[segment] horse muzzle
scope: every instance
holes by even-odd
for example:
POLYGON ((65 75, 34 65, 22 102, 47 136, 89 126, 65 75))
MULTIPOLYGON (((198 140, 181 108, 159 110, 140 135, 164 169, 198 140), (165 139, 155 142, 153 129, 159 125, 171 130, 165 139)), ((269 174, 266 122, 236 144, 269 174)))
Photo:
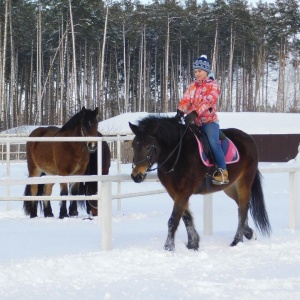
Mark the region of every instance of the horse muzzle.
POLYGON ((146 173, 142 174, 144 173, 138 172, 135 176, 132 172, 131 177, 132 178, 134 182, 139 183, 143 182, 147 175, 146 173))
POLYGON ((87 146, 89 153, 94 153, 97 149, 97 143, 95 142, 89 142, 88 141, 87 146))

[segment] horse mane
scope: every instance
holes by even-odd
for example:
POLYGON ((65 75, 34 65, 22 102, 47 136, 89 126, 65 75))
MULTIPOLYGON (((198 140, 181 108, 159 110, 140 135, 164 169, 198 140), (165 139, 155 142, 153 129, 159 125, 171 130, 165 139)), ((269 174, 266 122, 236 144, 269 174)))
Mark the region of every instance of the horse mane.
POLYGON ((162 141, 166 144, 169 145, 177 141, 180 137, 180 130, 185 127, 179 124, 175 117, 174 117, 150 115, 140 120, 139 120, 138 124, 141 135, 148 135, 155 136, 158 140, 162 141))
POLYGON ((62 132, 74 129, 80 122, 81 118, 81 111, 77 113, 72 117, 64 124, 60 130, 60 132, 62 132))

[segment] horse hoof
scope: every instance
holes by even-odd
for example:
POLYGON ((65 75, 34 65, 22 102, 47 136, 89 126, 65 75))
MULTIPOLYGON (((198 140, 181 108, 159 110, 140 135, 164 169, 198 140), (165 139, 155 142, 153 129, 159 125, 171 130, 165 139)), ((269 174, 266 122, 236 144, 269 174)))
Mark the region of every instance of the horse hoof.
POLYGON ((175 246, 173 245, 165 245, 164 248, 164 250, 168 251, 172 251, 171 252, 175 250, 175 246))
POLYGON ((33 218, 37 218, 38 217, 36 213, 35 215, 30 215, 31 220, 33 218))
POLYGON ((66 218, 64 217, 69 218, 69 215, 67 214, 63 214, 65 215, 61 215, 60 214, 59 219, 63 219, 66 218))
POLYGON ((54 217, 54 214, 52 213, 50 214, 45 214, 44 217, 46 218, 50 217, 54 217))
POLYGON ((199 249, 199 245, 193 245, 187 244, 186 247, 190 250, 198 251, 199 249))
POLYGON ((72 217, 77 217, 78 216, 78 212, 76 211, 74 212, 69 212, 69 216, 72 217))
POLYGON ((236 246, 239 242, 243 242, 241 240, 235 239, 234 239, 232 243, 229 245, 232 247, 236 246))
POLYGON ((254 230, 251 230, 251 232, 244 233, 244 236, 249 240, 256 240, 257 238, 256 234, 254 230))

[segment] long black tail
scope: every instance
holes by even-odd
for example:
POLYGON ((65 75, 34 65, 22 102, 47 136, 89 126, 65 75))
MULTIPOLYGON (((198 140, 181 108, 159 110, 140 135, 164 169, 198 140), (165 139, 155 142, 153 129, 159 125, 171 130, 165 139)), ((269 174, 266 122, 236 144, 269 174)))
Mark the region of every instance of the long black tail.
POLYGON ((269 221, 267 212, 265 207, 264 198, 262 187, 261 183, 262 177, 261 173, 257 170, 254 181, 252 186, 251 195, 250 208, 250 212, 256 227, 262 235, 266 236, 270 236, 272 230, 269 221))

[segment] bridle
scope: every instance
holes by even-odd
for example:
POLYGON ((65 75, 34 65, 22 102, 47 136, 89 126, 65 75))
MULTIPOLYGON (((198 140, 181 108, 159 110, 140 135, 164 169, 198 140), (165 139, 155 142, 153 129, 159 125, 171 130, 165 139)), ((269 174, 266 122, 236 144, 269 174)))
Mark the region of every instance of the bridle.
POLYGON ((147 172, 155 171, 159 169, 168 161, 178 148, 177 156, 175 161, 171 169, 165 173, 170 173, 174 171, 175 167, 176 166, 179 159, 180 154, 182 145, 182 141, 184 136, 186 133, 189 126, 186 126, 185 130, 183 134, 182 135, 180 130, 180 139, 178 143, 164 161, 159 165, 158 164, 156 168, 152 168, 153 165, 152 160, 153 152, 156 148, 157 151, 157 147, 153 143, 152 145, 147 156, 143 159, 136 163, 133 163, 132 165, 132 169, 134 169, 136 165, 141 163, 145 161, 148 161, 148 168, 146 169, 146 173, 147 172))
POLYGON ((148 166, 146 172, 149 172, 154 170, 155 169, 151 169, 152 165, 153 165, 152 161, 153 151, 158 149, 157 148, 154 144, 152 144, 148 154, 145 158, 141 160, 136 163, 133 162, 132 164, 132 168, 133 170, 136 166, 136 165, 141 163, 145 161, 148 161, 148 166))

